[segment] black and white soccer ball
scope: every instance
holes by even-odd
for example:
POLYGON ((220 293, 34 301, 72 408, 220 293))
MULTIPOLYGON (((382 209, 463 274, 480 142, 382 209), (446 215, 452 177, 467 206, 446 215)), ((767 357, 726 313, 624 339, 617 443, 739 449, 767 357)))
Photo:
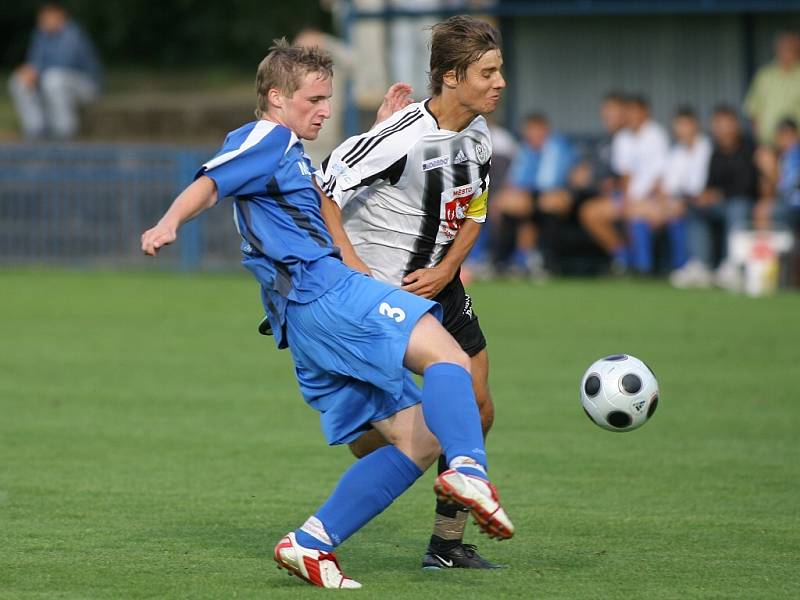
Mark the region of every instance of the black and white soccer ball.
POLYGON ((621 432, 631 431, 641 426, 651 418, 657 409, 659 398, 658 382, 652 370, 643 361, 623 353, 602 358, 593 363, 586 371, 581 380, 580 393, 581 403, 589 419, 599 426, 610 431, 621 432))

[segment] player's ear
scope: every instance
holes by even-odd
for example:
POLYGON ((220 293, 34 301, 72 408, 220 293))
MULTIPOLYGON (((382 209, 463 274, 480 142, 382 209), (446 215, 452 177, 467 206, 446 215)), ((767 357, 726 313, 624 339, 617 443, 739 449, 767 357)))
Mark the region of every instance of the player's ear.
POLYGON ((268 103, 269 105, 280 109, 284 108, 284 104, 285 98, 281 91, 276 88, 270 88, 266 94, 268 103))
POLYGON ((456 87, 458 82, 458 78, 455 70, 449 70, 443 74, 442 78, 443 84, 447 87, 452 89, 456 87))

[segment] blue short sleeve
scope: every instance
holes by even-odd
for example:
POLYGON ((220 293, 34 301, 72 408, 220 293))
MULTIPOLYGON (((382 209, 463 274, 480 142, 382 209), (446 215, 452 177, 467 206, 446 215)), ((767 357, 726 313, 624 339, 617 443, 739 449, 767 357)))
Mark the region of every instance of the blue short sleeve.
POLYGON ((215 181, 219 198, 252 195, 264 192, 268 183, 274 175, 286 151, 297 139, 288 129, 269 121, 261 120, 247 125, 231 133, 216 156, 201 167, 196 176, 206 175, 215 181))
POLYGON ((509 170, 508 183, 515 188, 532 190, 536 188, 536 177, 538 166, 538 156, 530 149, 526 146, 523 147, 514 159, 509 170))

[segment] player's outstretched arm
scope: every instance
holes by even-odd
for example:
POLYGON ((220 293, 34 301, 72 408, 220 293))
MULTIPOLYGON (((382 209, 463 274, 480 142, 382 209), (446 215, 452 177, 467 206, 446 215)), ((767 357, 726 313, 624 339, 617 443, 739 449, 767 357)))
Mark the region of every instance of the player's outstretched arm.
POLYGON ((402 82, 395 82, 387 91, 377 112, 376 119, 373 127, 389 118, 394 113, 404 108, 414 102, 411 96, 413 89, 410 85, 402 82))
POLYGON ((335 245, 339 247, 342 253, 342 258, 346 265, 355 270, 371 275, 371 271, 367 265, 358 257, 346 232, 343 226, 341 216, 341 209, 335 202, 323 193, 315 183, 320 199, 320 206, 323 219, 335 245))
POLYGON ((164 215, 154 227, 144 232, 141 237, 142 252, 150 256, 155 256, 161 247, 173 243, 177 237, 177 231, 182 224, 214 205, 217 200, 216 184, 212 179, 206 176, 201 176, 186 188, 176 199, 164 215))
POLYGON ((435 267, 419 269, 404 277, 402 289, 427 298, 433 298, 453 279, 457 271, 468 255, 475 243, 480 232, 481 224, 467 217, 462 224, 450 248, 441 263, 435 267))

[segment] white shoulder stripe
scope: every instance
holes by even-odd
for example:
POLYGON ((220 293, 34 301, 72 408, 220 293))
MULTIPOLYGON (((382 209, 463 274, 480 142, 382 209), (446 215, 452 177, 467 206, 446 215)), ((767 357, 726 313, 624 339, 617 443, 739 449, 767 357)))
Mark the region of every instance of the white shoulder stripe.
MULTIPOLYGON (((209 170, 214 168, 231 160, 256 145, 276 127, 275 123, 265 120, 260 120, 256 124, 240 147, 220 155, 211 160, 203 165, 204 169, 209 170)), ((289 145, 286 150, 296 141, 296 137, 292 134, 289 145)))

